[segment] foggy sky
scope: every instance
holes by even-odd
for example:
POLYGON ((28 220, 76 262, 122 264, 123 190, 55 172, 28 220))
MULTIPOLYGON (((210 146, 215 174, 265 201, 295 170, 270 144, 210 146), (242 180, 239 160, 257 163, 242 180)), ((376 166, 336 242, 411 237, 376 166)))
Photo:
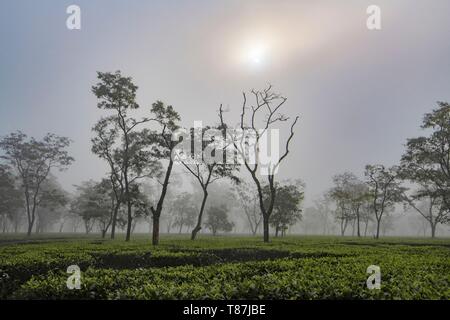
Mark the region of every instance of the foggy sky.
POLYGON ((90 89, 96 82, 96 72, 121 70, 124 75, 132 76, 138 87, 138 101, 145 110, 158 98, 180 111, 185 126, 192 126, 195 119, 208 124, 217 122, 217 110, 220 102, 232 110, 225 116, 236 123, 243 91, 263 87, 269 83, 278 91, 287 97, 286 114, 301 116, 288 160, 280 169, 280 177, 301 178, 306 184, 306 198, 307 202, 330 186, 332 175, 345 171, 353 171, 361 176, 366 163, 396 164, 400 158, 406 138, 418 135, 422 115, 434 108, 436 101, 450 101, 450 2, 446 0, 422 1, 274 1, 251 0, 203 1, 126 1, 104 0, 54 1, 48 0, 24 1, 2 0, 0 6, 0 136, 19 129, 39 139, 48 131, 74 139, 70 150, 76 161, 67 172, 57 175, 65 188, 72 190, 72 185, 91 178, 100 179, 107 170, 106 165, 90 152, 91 128, 103 112, 96 109, 96 100, 90 89), (380 5, 382 12, 382 31, 369 31, 366 27, 366 7, 372 4, 380 5), (82 30, 70 31, 65 27, 66 9, 71 3, 81 6, 82 30), (258 67, 241 58, 254 43, 264 43, 267 47, 267 55, 258 67))

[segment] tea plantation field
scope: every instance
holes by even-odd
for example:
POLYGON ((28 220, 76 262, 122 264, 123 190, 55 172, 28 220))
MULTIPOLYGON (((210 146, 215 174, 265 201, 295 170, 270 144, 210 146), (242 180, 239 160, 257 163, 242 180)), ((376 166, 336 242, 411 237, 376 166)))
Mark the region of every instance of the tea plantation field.
POLYGON ((274 239, 268 244, 263 244, 260 238, 244 237, 202 237, 195 241, 190 241, 187 236, 163 236, 160 247, 152 247, 148 238, 139 235, 128 244, 121 239, 113 240, 103 240, 94 237, 64 236, 53 234, 30 239, 24 237, 0 236, 0 299, 446 299, 450 299, 450 239, 426 240, 422 239, 388 238, 377 240, 334 237, 289 237, 274 239), (368 290, 366 282, 368 277, 367 269, 371 264, 381 267, 381 289, 368 290), (69 265, 78 265, 81 270, 81 289, 68 290, 66 282, 70 275, 66 272, 69 265))

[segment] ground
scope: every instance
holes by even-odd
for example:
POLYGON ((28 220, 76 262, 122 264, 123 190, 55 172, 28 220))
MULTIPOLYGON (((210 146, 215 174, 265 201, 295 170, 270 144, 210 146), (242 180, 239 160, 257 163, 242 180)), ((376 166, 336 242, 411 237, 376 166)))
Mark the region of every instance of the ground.
POLYGON ((218 237, 202 236, 193 242, 186 236, 162 236, 160 247, 152 247, 149 235, 136 235, 133 241, 126 243, 123 239, 103 240, 95 236, 48 234, 29 239, 24 236, 0 235, 0 299, 7 299, 450 299, 450 239, 439 239, 431 240, 407 238, 359 239, 348 237, 308 237, 292 236, 281 238, 272 238, 270 244, 264 244, 259 237, 218 237), (381 271, 381 289, 371 289, 367 288, 367 268, 371 265, 379 266, 381 271), (67 267, 77 265, 81 270, 81 288, 70 290, 67 286, 67 267))

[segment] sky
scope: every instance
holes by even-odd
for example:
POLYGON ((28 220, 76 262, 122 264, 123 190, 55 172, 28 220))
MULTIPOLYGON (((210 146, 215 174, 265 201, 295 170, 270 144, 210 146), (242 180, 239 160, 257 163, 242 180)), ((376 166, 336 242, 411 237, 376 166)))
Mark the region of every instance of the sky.
POLYGON ((399 0, 297 1, 236 0, 142 1, 95 0, 63 1, 2 0, 0 6, 0 136, 18 130, 39 138, 51 132, 73 139, 70 151, 76 161, 66 172, 56 174, 64 187, 70 190, 73 185, 89 179, 100 179, 107 171, 106 165, 90 152, 91 128, 103 113, 96 108, 96 99, 90 89, 96 82, 96 72, 121 70, 124 75, 131 76, 139 87, 137 97, 144 112, 158 99, 172 105, 179 111, 184 125, 189 127, 199 120, 206 124, 217 123, 217 111, 221 102, 229 111, 226 115, 230 122, 237 122, 244 90, 263 89, 270 83, 275 90, 288 98, 284 112, 291 117, 300 116, 289 157, 280 169, 280 178, 300 178, 306 183, 306 202, 310 201, 331 186, 331 176, 350 170, 362 177, 364 166, 369 163, 398 164, 407 138, 419 135, 422 116, 436 106, 436 101, 450 101, 450 2, 446 0, 422 1, 399 0), (68 30, 66 26, 66 7, 76 3, 81 9, 81 30, 68 30), (381 8, 381 30, 367 30, 367 6, 374 4, 381 8))

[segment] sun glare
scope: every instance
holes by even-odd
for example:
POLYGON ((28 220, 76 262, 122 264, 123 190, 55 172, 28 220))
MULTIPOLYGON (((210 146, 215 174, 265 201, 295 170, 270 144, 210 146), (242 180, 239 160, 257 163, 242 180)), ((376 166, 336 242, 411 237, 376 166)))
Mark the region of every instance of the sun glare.
POLYGON ((248 54, 248 61, 256 65, 260 65, 265 60, 266 56, 266 49, 264 46, 260 45, 250 48, 248 54))

